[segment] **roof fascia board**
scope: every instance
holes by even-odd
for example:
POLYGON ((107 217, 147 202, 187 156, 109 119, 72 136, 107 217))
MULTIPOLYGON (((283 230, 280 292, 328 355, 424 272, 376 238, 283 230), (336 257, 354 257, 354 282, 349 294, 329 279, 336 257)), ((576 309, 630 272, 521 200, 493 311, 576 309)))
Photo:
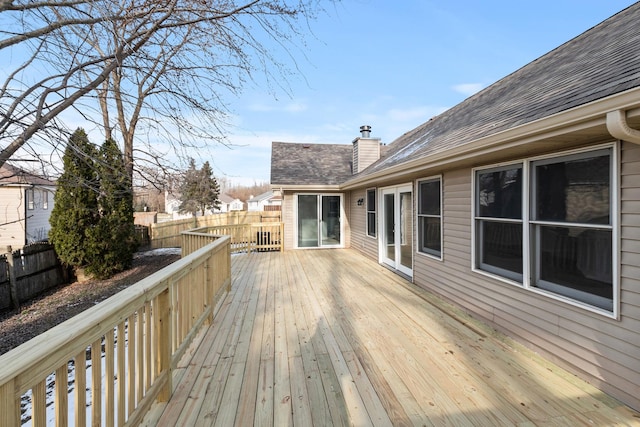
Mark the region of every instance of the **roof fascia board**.
POLYGON ((273 190, 288 191, 303 191, 307 192, 318 191, 340 191, 341 187, 338 185, 310 185, 288 184, 289 185, 272 184, 271 187, 273 190))
POLYGON ((607 113, 614 110, 627 110, 627 117, 634 117, 640 115, 640 86, 569 110, 567 110, 553 115, 475 140, 458 147, 384 169, 373 174, 347 181, 339 188, 346 190, 356 188, 382 178, 387 179, 418 171, 428 166, 432 167, 444 165, 454 159, 459 160, 480 154, 489 153, 509 147, 525 144, 546 137, 550 137, 567 133, 596 125, 605 125, 607 113))

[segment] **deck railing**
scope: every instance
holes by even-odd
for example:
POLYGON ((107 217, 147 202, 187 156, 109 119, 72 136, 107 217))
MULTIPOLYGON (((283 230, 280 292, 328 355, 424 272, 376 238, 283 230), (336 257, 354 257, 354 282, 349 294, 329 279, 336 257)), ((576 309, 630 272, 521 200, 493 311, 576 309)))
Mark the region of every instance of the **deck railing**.
POLYGON ((184 256, 192 251, 194 247, 199 247, 201 239, 207 239, 212 235, 226 235, 231 237, 231 253, 262 251, 282 251, 283 247, 284 224, 280 222, 262 223, 211 226, 192 229, 187 233, 183 233, 181 237, 182 246, 182 255, 184 256))
POLYGON ((135 425, 140 422, 154 401, 168 401, 171 393, 172 370, 202 325, 212 320, 217 303, 230 288, 230 237, 211 235, 194 237, 193 233, 186 233, 183 237, 189 244, 189 253, 180 260, 133 285, 103 302, 55 327, 0 357, 0 427, 16 427, 27 421, 35 427, 48 425, 48 419, 54 418, 57 426, 73 425, 80 427, 87 425, 135 425), (48 413, 48 406, 53 408, 54 414, 48 413))

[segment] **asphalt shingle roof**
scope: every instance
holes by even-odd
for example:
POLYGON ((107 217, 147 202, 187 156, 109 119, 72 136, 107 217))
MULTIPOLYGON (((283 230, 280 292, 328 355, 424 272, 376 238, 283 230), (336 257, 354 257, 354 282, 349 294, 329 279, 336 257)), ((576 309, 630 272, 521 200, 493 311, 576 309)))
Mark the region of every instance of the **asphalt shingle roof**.
POLYGON ((623 91, 640 86, 640 1, 504 78, 457 105, 403 135, 390 144, 386 156, 360 174, 361 177, 410 160, 421 158, 469 143, 480 138, 543 118, 623 91))
POLYGON ((271 158, 271 185, 338 185, 352 176, 353 148, 351 144, 314 144, 273 142, 271 158))
MULTIPOLYGON (((424 158, 524 124, 640 86, 640 1, 516 71, 441 114, 399 137, 386 147, 382 158, 359 174, 360 178, 409 161, 424 158)), ((351 172, 352 146, 329 144, 301 144, 274 142, 272 146, 271 184, 341 184, 354 177, 351 172)))

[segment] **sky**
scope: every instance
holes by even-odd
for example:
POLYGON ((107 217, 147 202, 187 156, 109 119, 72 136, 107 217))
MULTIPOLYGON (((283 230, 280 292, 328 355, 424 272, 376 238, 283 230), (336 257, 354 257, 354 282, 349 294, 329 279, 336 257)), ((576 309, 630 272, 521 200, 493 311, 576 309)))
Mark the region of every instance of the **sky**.
POLYGON ((585 31, 633 3, 627 0, 539 0, 535 1, 419 0, 344 0, 328 8, 327 13, 310 23, 310 32, 300 49, 292 51, 299 74, 287 79, 288 89, 274 92, 258 82, 247 86, 240 97, 228 100, 233 126, 227 129, 230 147, 210 146, 209 159, 217 176, 224 176, 233 183, 247 185, 257 182, 269 182, 271 141, 350 144, 359 135, 360 125, 371 125, 371 135, 388 144, 403 134, 585 31))
MULTIPOLYGON (((497 0, 322 0, 327 12, 310 22, 303 38, 295 41, 295 46, 284 52, 277 46, 266 45, 294 71, 285 81, 266 81, 257 74, 254 81, 246 83, 240 96, 225 95, 224 101, 229 111, 226 145, 207 141, 208 149, 194 154, 197 165, 209 161, 216 176, 231 184, 246 185, 270 182, 271 141, 289 142, 351 144, 362 125, 371 125, 372 135, 387 144, 423 123, 634 3, 630 0, 541 0, 531 1, 497 0)), ((99 135, 94 138, 83 117, 68 110, 61 116, 69 128, 84 127, 94 142, 100 140, 99 135)), ((171 164, 179 163, 178 157, 168 152, 166 161, 171 164)), ((0 59, 0 77, 10 68, 1 66, 8 58, 0 59)))

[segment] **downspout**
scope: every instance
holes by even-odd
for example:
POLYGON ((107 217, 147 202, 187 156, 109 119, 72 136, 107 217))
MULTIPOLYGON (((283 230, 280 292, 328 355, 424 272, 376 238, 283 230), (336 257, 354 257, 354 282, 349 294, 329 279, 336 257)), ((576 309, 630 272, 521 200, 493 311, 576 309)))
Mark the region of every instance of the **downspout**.
POLYGON ((629 127, 626 118, 626 114, 624 110, 616 110, 607 113, 606 122, 607 129, 611 135, 617 139, 634 143, 640 145, 640 131, 629 127))

